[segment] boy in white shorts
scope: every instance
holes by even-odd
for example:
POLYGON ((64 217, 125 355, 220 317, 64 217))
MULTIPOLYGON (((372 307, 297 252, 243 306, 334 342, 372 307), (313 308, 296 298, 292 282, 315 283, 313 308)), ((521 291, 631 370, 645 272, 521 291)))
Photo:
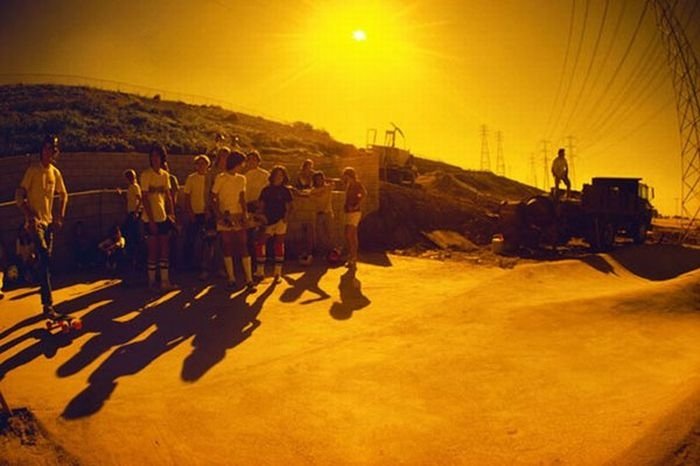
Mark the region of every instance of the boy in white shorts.
POLYGON ((275 257, 274 278, 275 283, 280 282, 285 254, 285 239, 292 202, 292 193, 289 185, 289 178, 285 167, 278 165, 273 168, 270 175, 270 184, 264 188, 260 195, 260 207, 267 220, 267 224, 264 234, 258 236, 256 247, 257 267, 255 276, 257 280, 262 280, 264 276, 264 268, 266 257, 266 243, 270 237, 274 237, 274 253, 275 257))
POLYGON ((226 160, 226 167, 227 171, 216 177, 212 191, 214 208, 217 218, 217 230, 221 236, 225 267, 229 289, 236 289, 233 258, 240 257, 245 277, 245 286, 248 292, 255 292, 256 289, 252 279, 252 264, 246 241, 247 235, 246 228, 248 217, 245 194, 246 186, 246 177, 239 173, 246 158, 241 152, 233 151, 226 160))

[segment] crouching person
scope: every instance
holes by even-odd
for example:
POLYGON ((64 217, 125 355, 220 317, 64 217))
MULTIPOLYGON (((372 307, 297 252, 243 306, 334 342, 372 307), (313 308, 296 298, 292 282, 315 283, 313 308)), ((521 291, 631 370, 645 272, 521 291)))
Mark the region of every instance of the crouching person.
POLYGON ((265 216, 267 221, 264 234, 259 235, 256 245, 256 254, 257 260, 256 279, 261 281, 264 277, 264 268, 267 254, 266 245, 269 238, 273 236, 275 261, 273 277, 276 284, 281 280, 282 271, 285 255, 285 238, 287 231, 288 220, 292 203, 292 192, 288 185, 289 181, 286 169, 282 166, 276 166, 272 169, 269 179, 269 185, 262 190, 260 197, 261 209, 265 216))
POLYGON ((217 218, 217 230, 220 234, 224 259, 224 263, 229 289, 237 288, 234 271, 234 257, 240 258, 245 278, 244 284, 248 292, 256 292, 252 277, 252 265, 247 246, 247 211, 245 194, 246 186, 246 179, 240 172, 246 157, 239 152, 233 151, 226 160, 226 171, 216 177, 212 190, 213 197, 212 202, 217 218))

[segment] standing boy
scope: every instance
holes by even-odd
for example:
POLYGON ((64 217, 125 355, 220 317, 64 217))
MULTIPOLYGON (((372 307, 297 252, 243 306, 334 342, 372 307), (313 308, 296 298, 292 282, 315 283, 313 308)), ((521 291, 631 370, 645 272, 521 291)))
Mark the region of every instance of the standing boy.
POLYGON ((252 267, 250 255, 247 248, 246 239, 247 208, 245 195, 246 185, 246 177, 239 173, 245 160, 245 156, 241 152, 233 151, 226 160, 226 167, 227 171, 217 176, 212 189, 213 199, 213 204, 217 217, 217 230, 221 236, 225 270, 229 288, 234 290, 236 286, 233 257, 240 257, 245 277, 245 285, 248 292, 256 292, 252 277, 252 267))
POLYGON ((62 226, 67 204, 68 196, 62 176, 54 162, 59 153, 59 142, 57 136, 48 136, 44 139, 41 149, 39 163, 33 164, 27 169, 19 187, 16 191, 16 203, 25 215, 25 228, 33 238, 38 256, 38 277, 40 284, 42 305, 44 314, 51 318, 59 317, 53 307, 52 291, 50 276, 50 263, 54 232, 62 226), (58 211, 57 216, 53 217, 53 202, 55 193, 59 195, 58 211))
POLYGON ((358 228, 362 215, 362 205, 367 195, 367 191, 357 178, 356 171, 352 167, 348 167, 343 170, 342 178, 346 186, 346 196, 344 209, 345 213, 345 234, 348 251, 348 256, 347 267, 355 270, 357 261, 359 245, 358 234, 358 228))
POLYGON ((201 253, 201 279, 206 279, 208 275, 208 266, 211 260, 212 245, 206 235, 206 227, 208 214, 209 194, 211 189, 209 172, 210 160, 206 155, 199 155, 194 158, 195 171, 188 176, 184 188, 184 207, 187 217, 187 226, 185 234, 185 248, 184 253, 186 266, 192 269, 195 253, 195 244, 200 243, 201 253))

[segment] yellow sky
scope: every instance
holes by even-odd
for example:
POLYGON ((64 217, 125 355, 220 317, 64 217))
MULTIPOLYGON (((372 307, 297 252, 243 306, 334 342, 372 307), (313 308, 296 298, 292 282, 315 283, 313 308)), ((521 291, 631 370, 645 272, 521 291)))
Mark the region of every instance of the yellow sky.
MULTIPOLYGON (((626 60, 620 64, 642 12, 642 0, 610 0, 605 14, 606 0, 466 1, 327 0, 238 2, 229 0, 193 1, 137 1, 109 2, 74 0, 35 2, 8 0, 0 3, 0 73, 52 73, 91 76, 223 99, 245 110, 287 121, 307 121, 342 140, 364 146, 367 128, 377 128, 381 134, 394 121, 405 131, 408 147, 416 153, 470 168, 480 167, 480 125, 503 132, 505 161, 511 177, 531 182, 529 155, 536 152, 538 183, 543 182, 541 139, 550 138, 552 153, 570 134, 577 138, 577 182, 600 175, 641 176, 656 187, 658 208, 674 214, 680 189, 680 164, 678 132, 672 89, 662 47, 656 45, 657 33, 652 9, 648 10, 626 60), (575 4, 568 60, 564 68, 572 9, 575 4), (356 40, 360 30, 364 40, 356 40)), ((679 0, 676 12, 684 18, 696 13, 693 0, 679 0)), ((496 138, 490 138, 491 164, 495 167, 496 138)), ((697 39, 697 29, 688 32, 697 39)))

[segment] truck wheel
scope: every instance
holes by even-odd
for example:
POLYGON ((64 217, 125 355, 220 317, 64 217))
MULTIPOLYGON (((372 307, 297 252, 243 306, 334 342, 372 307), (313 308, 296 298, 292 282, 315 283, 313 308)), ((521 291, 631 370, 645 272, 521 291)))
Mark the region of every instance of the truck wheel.
POLYGON ((642 222, 634 226, 633 236, 633 240, 634 244, 640 245, 645 243, 646 239, 647 231, 647 223, 642 222))
POLYGON ((606 251, 612 249, 615 239, 615 234, 616 232, 613 224, 609 222, 602 222, 600 235, 601 241, 601 250, 606 251))
POLYGON ((592 249, 597 252, 607 251, 612 248, 615 238, 615 229, 613 224, 602 218, 595 218, 590 232, 589 243, 592 249))

